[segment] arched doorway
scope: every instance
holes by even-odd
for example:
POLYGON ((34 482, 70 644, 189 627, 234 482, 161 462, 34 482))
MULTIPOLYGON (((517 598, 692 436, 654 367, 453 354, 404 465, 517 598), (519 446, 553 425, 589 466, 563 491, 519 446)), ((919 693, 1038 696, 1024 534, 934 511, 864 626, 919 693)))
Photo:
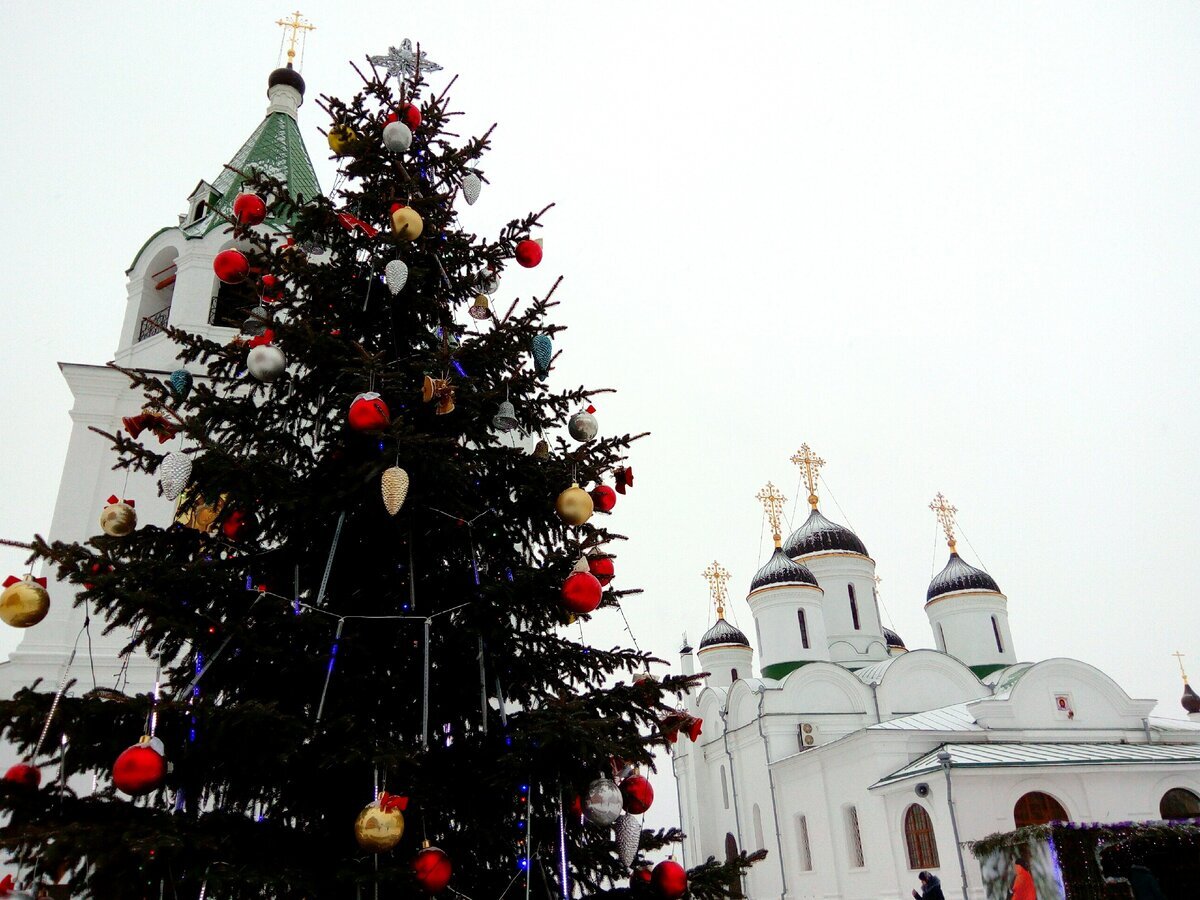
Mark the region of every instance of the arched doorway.
POLYGON ((1016 803, 1014 809, 1014 819, 1015 827, 1019 828, 1025 826, 1046 824, 1053 821, 1070 821, 1067 811, 1054 797, 1042 792, 1035 791, 1024 794, 1016 803))

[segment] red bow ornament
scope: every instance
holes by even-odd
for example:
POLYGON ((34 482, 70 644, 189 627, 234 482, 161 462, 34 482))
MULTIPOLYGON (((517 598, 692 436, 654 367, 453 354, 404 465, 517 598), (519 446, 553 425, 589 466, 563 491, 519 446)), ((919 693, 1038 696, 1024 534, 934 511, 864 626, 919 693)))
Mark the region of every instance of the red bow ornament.
POLYGON ((274 334, 273 330, 268 328, 261 334, 249 340, 247 345, 251 348, 272 344, 274 338, 274 334))
POLYGON ((148 431, 158 437, 160 443, 164 443, 174 437, 178 429, 160 413, 144 409, 138 416, 124 417, 122 423, 132 438, 137 439, 143 430, 148 431))
POLYGON ((632 486, 634 481, 632 467, 620 466, 614 469, 615 487, 616 491, 623 495, 626 493, 626 488, 632 486))
POLYGON ((377 803, 382 812, 398 811, 403 812, 407 810, 408 804, 408 798, 400 795, 389 794, 382 791, 377 799, 377 803))
POLYGON ((23 577, 10 576, 1 584, 6 588, 22 581, 28 581, 33 582, 39 585, 43 588, 47 587, 47 577, 35 577, 31 575, 27 575, 23 577))
POLYGON ((348 231, 359 230, 369 237, 375 237, 379 230, 346 211, 337 213, 337 218, 340 224, 348 231))
POLYGON ((115 504, 123 502, 124 503, 132 508, 135 507, 135 501, 130 499, 122 499, 115 495, 110 495, 106 502, 109 505, 115 504))
POLYGON ((10 874, 4 877, 0 882, 0 896, 8 896, 15 888, 14 877, 10 874))

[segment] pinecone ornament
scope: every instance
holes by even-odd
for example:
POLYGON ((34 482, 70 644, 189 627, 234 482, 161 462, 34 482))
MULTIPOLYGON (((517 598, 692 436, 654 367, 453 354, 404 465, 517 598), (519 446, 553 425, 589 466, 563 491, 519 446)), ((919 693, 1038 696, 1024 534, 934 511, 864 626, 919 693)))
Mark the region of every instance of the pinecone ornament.
POLYGON ((641 831, 641 824, 637 817, 628 813, 623 813, 614 823, 617 852, 621 864, 627 868, 631 867, 636 857, 639 848, 641 831))
POLYGON ((409 268, 402 260, 393 260, 386 265, 385 270, 385 281, 389 289, 393 296, 397 295, 404 287, 407 281, 409 273, 409 268))
POLYGON ((381 489, 384 505, 390 515, 396 515, 402 507, 408 492, 410 480, 408 475, 401 467, 393 466, 383 472, 381 478, 381 489))
POLYGON ((192 388, 193 379, 191 373, 185 369, 179 369, 174 371, 170 374, 168 383, 171 391, 179 401, 186 401, 192 388))
POLYGON ((478 175, 469 172, 462 180, 461 184, 463 195, 468 205, 473 205, 479 198, 482 186, 482 182, 478 175))
POLYGON ((189 456, 180 452, 171 452, 166 455, 159 467, 160 478, 159 479, 163 494, 168 500, 175 500, 186 487, 190 480, 193 465, 189 456))
POLYGON ((531 350, 537 375, 544 379, 548 374, 553 355, 553 346, 551 338, 547 335, 539 334, 533 337, 531 343, 531 350))

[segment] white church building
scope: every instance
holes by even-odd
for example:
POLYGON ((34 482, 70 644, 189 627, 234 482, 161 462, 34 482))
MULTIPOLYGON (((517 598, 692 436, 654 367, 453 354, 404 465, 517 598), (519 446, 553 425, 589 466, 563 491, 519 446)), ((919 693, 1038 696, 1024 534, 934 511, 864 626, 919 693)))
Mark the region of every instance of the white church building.
MULTIPOLYGON (((177 347, 160 326, 178 327, 224 344, 237 335, 247 312, 243 299, 233 300, 214 274, 213 258, 231 245, 227 218, 246 174, 257 169, 285 182, 291 195, 309 200, 321 191, 298 127, 297 117, 304 93, 304 80, 289 64, 270 73, 267 88, 268 107, 263 120, 212 182, 200 181, 187 198, 178 223, 158 230, 137 250, 127 271, 127 296, 121 334, 112 359, 117 365, 167 377, 178 368, 177 347)), ((97 533, 100 513, 111 495, 134 501, 139 523, 171 524, 176 503, 161 496, 155 478, 112 470, 112 443, 91 428, 113 433, 124 428, 122 419, 139 414, 145 398, 121 371, 103 364, 59 363, 73 396, 71 435, 49 535, 50 541, 84 542, 97 533)), ((24 633, 20 644, 8 660, 0 663, 0 690, 6 698, 42 678, 42 691, 55 689, 76 647, 75 663, 65 676, 77 679, 76 693, 98 687, 145 693, 154 686, 154 664, 142 654, 121 654, 131 637, 129 630, 103 635, 104 622, 89 623, 90 644, 81 632, 86 611, 73 605, 76 585, 55 581, 53 568, 46 570, 51 607, 44 621, 24 633)), ((162 445, 147 432, 139 439, 162 452, 180 449, 179 436, 162 445)), ((0 765, 15 762, 15 749, 3 744, 0 765)), ((284 224, 268 218, 261 228, 280 230, 284 224)), ((192 376, 198 381, 205 377, 197 365, 192 376)))
POLYGON ((901 638, 881 624, 876 597, 875 564, 859 536, 821 514, 815 490, 819 459, 805 446, 794 460, 804 469, 812 512, 786 541, 779 535, 779 495, 771 488, 761 495, 776 533, 774 553, 751 580, 747 597, 755 628, 755 643, 723 617, 728 573, 715 563, 706 571, 719 617, 694 649, 681 649, 683 673, 707 672, 703 687, 688 697, 687 712, 704 720, 700 739, 672 745, 686 865, 764 848, 769 854, 744 876, 744 893, 755 900, 874 900, 909 897, 923 869, 939 875, 947 899, 985 897, 980 867, 963 843, 1023 825, 1057 821, 1108 822, 1200 817, 1200 697, 1185 689, 1186 721, 1150 716, 1155 701, 1132 698, 1102 671, 1072 658, 1020 663, 1008 623, 1007 600, 993 576, 965 562, 955 549, 953 510, 940 494, 934 504, 947 535, 950 558, 929 585, 925 607, 937 648, 906 651, 901 638))

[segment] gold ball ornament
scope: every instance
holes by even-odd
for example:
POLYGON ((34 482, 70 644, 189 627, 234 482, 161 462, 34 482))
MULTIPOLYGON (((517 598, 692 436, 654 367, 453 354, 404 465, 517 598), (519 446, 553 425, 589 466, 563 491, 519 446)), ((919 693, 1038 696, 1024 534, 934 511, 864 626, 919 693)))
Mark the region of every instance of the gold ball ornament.
POLYGON ((594 506, 591 496, 576 484, 574 484, 559 495, 556 502, 556 510, 561 519, 569 525, 580 525, 586 523, 593 514, 594 506))
POLYGON ((339 125, 332 128, 328 134, 328 143, 335 156, 352 156, 357 151, 358 135, 347 125, 339 125))
POLYGON ((100 526, 105 534, 116 537, 125 537, 137 528, 137 516, 132 504, 128 501, 121 500, 115 496, 111 496, 102 511, 100 517, 100 526))
POLYGON ((420 237, 423 230, 423 221, 420 215, 410 207, 397 204, 391 211, 391 222, 395 235, 399 238, 407 240, 415 240, 420 237))
POLYGON ((5 588, 0 595, 0 618, 5 624, 18 628, 26 628, 35 625, 44 619, 48 612, 50 604, 50 598, 44 586, 44 579, 34 579, 32 575, 27 574, 21 580, 11 576, 5 583, 5 588))
POLYGON ((403 813, 398 809, 394 808, 387 810, 382 809, 377 801, 373 801, 362 810, 355 821, 354 829, 357 842, 364 850, 377 853, 388 851, 398 844, 403 835, 405 823, 403 813))

